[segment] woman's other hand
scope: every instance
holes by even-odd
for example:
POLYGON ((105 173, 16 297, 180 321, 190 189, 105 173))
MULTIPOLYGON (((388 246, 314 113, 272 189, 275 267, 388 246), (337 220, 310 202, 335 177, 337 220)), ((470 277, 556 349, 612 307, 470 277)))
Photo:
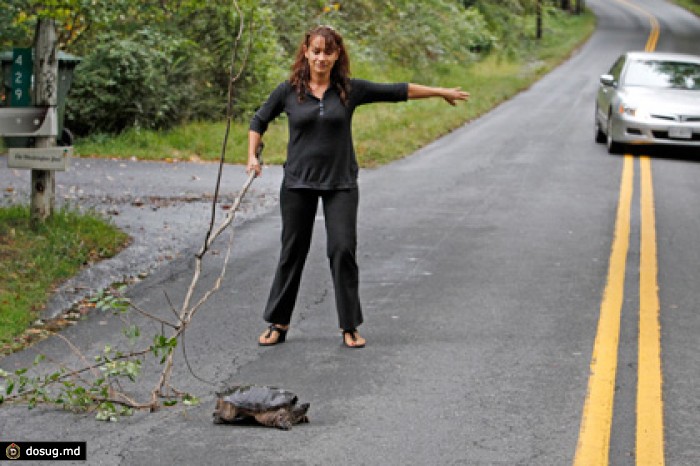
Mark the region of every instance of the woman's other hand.
POLYGON ((408 83, 408 99, 419 99, 437 97, 441 97, 448 103, 453 106, 459 101, 466 101, 471 96, 467 91, 462 91, 460 87, 452 88, 435 87, 422 85, 413 83, 408 83))
POLYGON ((464 91, 459 87, 455 88, 444 88, 442 96, 446 102, 455 107, 457 101, 465 101, 469 99, 470 95, 468 92, 464 91))

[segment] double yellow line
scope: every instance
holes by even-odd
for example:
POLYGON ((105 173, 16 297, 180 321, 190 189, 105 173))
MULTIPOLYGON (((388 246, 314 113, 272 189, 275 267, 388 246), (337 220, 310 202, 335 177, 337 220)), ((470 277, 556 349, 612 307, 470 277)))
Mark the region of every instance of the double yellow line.
POLYGON ((620 3, 624 4, 630 8, 635 10, 647 17, 649 21, 651 26, 651 30, 645 47, 645 51, 650 52, 656 50, 656 46, 660 33, 660 26, 658 20, 650 13, 645 10, 639 6, 627 0, 616 0, 620 3))
MULTIPOLYGON (((617 366, 621 313, 623 303, 627 256, 630 242, 630 223, 634 176, 634 158, 627 153, 624 158, 615 230, 608 270, 607 282, 601 305, 599 322, 591 362, 591 371, 574 462, 574 466, 595 466, 608 464, 617 366)), ((651 162, 647 155, 639 158, 640 172, 640 201, 641 215, 640 244, 639 321, 636 440, 636 465, 665 465, 661 357, 661 341, 657 273, 656 233, 651 162)), ((646 51, 654 51, 660 31, 658 20, 640 7, 626 0, 616 0, 638 11, 649 18, 651 30, 646 46, 646 51)))

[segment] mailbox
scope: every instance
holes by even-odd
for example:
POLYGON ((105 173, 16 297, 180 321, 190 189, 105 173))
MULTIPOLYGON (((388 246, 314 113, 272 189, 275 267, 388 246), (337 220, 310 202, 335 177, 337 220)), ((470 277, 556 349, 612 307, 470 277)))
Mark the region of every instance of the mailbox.
MULTIPOLYGON (((81 58, 75 56, 64 52, 58 51, 58 76, 56 117, 57 121, 59 143, 63 142, 66 145, 71 145, 72 141, 64 141, 70 134, 64 130, 64 119, 66 98, 71 86, 75 67, 81 62, 81 58)), ((4 101, 0 101, 0 106, 8 106, 12 103, 13 77, 13 50, 0 52, 0 57, 2 84, 3 89, 4 101)), ((28 147, 33 145, 31 137, 4 137, 4 143, 8 148, 15 147, 28 147)))

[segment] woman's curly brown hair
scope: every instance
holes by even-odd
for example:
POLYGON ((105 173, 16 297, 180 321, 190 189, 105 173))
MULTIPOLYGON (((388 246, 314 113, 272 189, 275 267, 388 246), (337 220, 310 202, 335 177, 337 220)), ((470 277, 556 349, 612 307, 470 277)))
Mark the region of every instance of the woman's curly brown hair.
POLYGON ((308 62, 305 55, 305 50, 309 45, 312 39, 318 36, 322 37, 325 42, 326 52, 331 53, 338 50, 338 58, 331 71, 330 81, 330 86, 336 89, 343 104, 347 103, 348 96, 350 89, 350 71, 349 58, 343 43, 343 38, 339 33, 329 26, 319 26, 306 32, 304 39, 301 43, 297 52, 295 60, 291 68, 290 83, 296 90, 299 102, 303 101, 305 97, 305 93, 309 90, 310 70, 308 62))

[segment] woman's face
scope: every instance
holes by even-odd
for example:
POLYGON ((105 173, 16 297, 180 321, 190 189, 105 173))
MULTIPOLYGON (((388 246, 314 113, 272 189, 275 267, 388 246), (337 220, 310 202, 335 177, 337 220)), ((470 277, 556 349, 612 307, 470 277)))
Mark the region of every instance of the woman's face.
POLYGON ((329 75, 333 67, 339 56, 339 52, 337 49, 333 50, 326 49, 326 43, 324 38, 320 36, 313 36, 310 40, 308 45, 305 51, 305 55, 308 61, 312 73, 325 75, 329 75))

